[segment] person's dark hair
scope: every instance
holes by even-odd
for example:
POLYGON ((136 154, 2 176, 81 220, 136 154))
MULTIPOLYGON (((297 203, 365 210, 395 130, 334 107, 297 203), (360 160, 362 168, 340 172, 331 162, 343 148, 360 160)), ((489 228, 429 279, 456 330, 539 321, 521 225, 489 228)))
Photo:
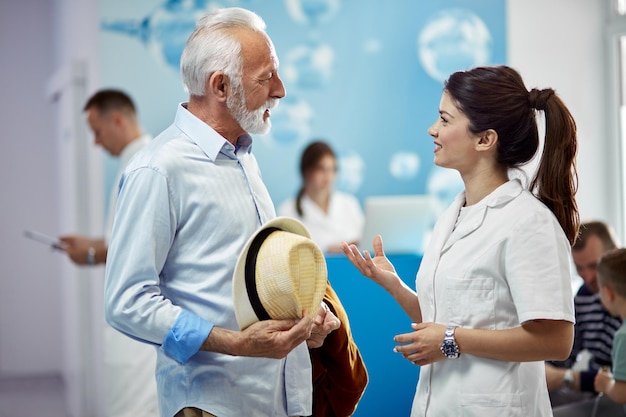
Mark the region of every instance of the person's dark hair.
POLYGON ((604 254, 600 260, 597 266, 598 279, 601 286, 607 286, 613 289, 619 296, 626 298, 626 248, 612 250, 604 254))
POLYGON ((538 150, 539 140, 535 109, 544 111, 546 130, 544 147, 538 169, 530 184, 530 189, 555 215, 569 240, 573 244, 577 236, 580 221, 575 196, 577 188, 577 177, 575 159, 577 149, 576 124, 568 109, 552 89, 536 90, 528 91, 519 73, 508 66, 494 66, 490 67, 479 67, 466 71, 454 72, 445 83, 444 88, 454 100, 457 106, 469 119, 469 130, 475 134, 491 129, 498 133, 497 152, 497 162, 507 168, 516 168, 530 161, 538 150))
POLYGON ((601 240, 605 252, 616 248, 617 244, 612 230, 606 223, 599 221, 588 221, 581 224, 579 234, 573 246, 573 251, 578 251, 584 249, 588 241, 591 236, 596 236, 601 240))
POLYGON ((310 143, 305 149, 302 154, 300 164, 300 171, 303 184, 298 193, 295 201, 296 209, 298 216, 302 217, 303 213, 301 205, 301 200, 304 194, 306 177, 310 172, 316 168, 320 161, 324 156, 329 155, 336 159, 335 153, 330 146, 325 141, 317 140, 310 143))
POLYGON ((136 109, 132 99, 127 94, 120 90, 110 89, 103 89, 92 95, 87 101, 83 109, 85 111, 93 108, 97 109, 100 113, 105 114, 111 111, 119 111, 128 115, 136 115, 136 109))

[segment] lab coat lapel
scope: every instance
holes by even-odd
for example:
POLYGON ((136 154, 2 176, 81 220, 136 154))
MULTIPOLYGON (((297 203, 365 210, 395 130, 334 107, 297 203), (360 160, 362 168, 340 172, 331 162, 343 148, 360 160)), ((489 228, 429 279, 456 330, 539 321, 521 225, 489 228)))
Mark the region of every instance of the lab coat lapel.
MULTIPOLYGON (((453 230, 459 211, 465 200, 465 192, 460 192, 450 205, 442 214, 435 225, 431 239, 424 253, 416 279, 416 288, 420 287, 417 282, 421 279, 430 280, 434 278, 435 272, 441 256, 443 247, 453 230)), ((423 317, 428 321, 432 321, 433 317, 433 313, 425 304, 422 308, 423 317)), ((426 299, 421 299, 419 303, 426 303, 426 299)))
MULTIPOLYGON (((452 232, 442 248, 442 252, 446 251, 459 240, 469 235, 481 226, 484 220, 487 207, 487 205, 481 205, 481 207, 477 207, 477 210, 472 210, 452 232)), ((456 221, 456 217, 453 221, 452 226, 453 228, 456 221)), ((457 218, 458 216, 458 210, 457 212, 457 218)))
POLYGON ((459 211, 465 200, 465 192, 461 192, 456 197, 452 203, 439 219, 437 226, 437 233, 433 234, 432 239, 432 246, 435 250, 432 252, 439 254, 444 250, 444 246, 450 238, 454 230, 454 226, 458 217, 459 211))
POLYGON ((513 199, 523 191, 520 181, 516 179, 507 182, 496 189, 493 193, 486 197, 484 202, 479 202, 480 206, 470 212, 463 220, 455 230, 454 225, 456 222, 460 208, 464 201, 464 192, 461 199, 457 198, 454 204, 455 209, 445 215, 451 216, 445 220, 447 221, 446 226, 450 230, 448 238, 443 245, 441 252, 443 253, 459 240, 469 235, 479 228, 483 223, 488 209, 506 205, 513 199))

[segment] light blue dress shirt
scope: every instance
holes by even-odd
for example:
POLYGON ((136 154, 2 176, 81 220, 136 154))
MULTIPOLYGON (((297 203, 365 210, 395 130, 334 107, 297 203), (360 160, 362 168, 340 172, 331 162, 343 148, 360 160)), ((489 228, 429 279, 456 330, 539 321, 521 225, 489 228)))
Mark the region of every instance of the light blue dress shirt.
POLYGON ((190 113, 182 103, 178 108, 174 123, 140 151, 128 165, 120 182, 120 191, 106 265, 105 310, 107 320, 113 327, 134 338, 159 346, 156 373, 161 417, 171 417, 184 407, 196 407, 221 417, 311 415, 311 366, 305 342, 282 360, 257 358, 237 357, 198 350, 214 326, 238 330, 232 299, 232 276, 237 259, 247 240, 261 224, 275 217, 274 206, 260 175, 258 164, 251 152, 252 138, 246 134, 238 139, 237 149, 205 123, 190 113))

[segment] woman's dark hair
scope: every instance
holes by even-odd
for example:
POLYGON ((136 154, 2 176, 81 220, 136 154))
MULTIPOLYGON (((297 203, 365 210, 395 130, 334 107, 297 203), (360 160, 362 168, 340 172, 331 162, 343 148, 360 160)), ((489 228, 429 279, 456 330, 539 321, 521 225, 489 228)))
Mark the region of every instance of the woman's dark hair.
POLYGON ((573 244, 577 236, 580 222, 575 196, 577 188, 577 176, 575 158, 577 149, 576 124, 568 109, 552 89, 536 90, 528 91, 519 73, 508 66, 494 66, 490 67, 477 67, 470 70, 453 73, 445 83, 444 88, 451 96, 459 109, 468 117, 470 131, 476 134, 491 129, 498 133, 497 151, 497 162, 508 168, 516 168, 531 160, 540 145, 535 110, 542 110, 545 115, 545 143, 538 169, 531 182, 530 189, 555 215, 569 240, 573 244))
POLYGON ((298 193, 295 202, 297 214, 301 217, 304 215, 301 207, 301 200, 304 194, 305 188, 306 175, 316 168, 323 157, 329 155, 336 159, 335 153, 329 145, 325 142, 320 140, 315 141, 310 143, 305 149, 302 154, 300 164, 300 172, 303 184, 298 193))

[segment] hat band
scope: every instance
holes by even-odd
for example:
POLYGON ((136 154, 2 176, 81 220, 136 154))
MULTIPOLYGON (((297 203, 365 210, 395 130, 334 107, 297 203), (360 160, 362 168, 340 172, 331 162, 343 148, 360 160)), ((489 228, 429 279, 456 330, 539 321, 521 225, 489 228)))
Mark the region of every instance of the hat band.
POLYGON ((270 227, 258 233, 256 237, 252 241, 246 257, 245 272, 245 281, 248 297, 251 305, 256 315, 259 320, 268 320, 271 318, 262 303, 258 294, 257 289, 255 276, 257 256, 261 246, 270 234, 281 229, 274 227, 270 227))

